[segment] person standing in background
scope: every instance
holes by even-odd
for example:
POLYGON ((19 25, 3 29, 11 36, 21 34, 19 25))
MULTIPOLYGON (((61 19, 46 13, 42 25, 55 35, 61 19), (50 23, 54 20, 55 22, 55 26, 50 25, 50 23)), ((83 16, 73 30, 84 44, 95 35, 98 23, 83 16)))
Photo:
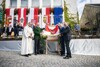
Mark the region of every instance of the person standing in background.
POLYGON ((76 35, 80 35, 80 25, 77 23, 75 23, 74 28, 76 35))

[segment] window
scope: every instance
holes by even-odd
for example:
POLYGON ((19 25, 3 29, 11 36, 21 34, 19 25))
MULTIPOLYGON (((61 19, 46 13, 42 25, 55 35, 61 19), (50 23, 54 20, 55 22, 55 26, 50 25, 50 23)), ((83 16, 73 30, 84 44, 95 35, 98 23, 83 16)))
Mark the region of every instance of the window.
POLYGON ((21 7, 28 7, 28 0, 21 0, 21 7))
POLYGON ((32 0, 32 7, 39 7, 39 0, 32 0))
POLYGON ((53 0, 54 2, 54 7, 58 7, 62 6, 62 0, 53 0))
POLYGON ((43 7, 51 7, 51 0, 42 0, 43 2, 43 7))
POLYGON ((17 0, 10 0, 10 7, 17 7, 17 0))

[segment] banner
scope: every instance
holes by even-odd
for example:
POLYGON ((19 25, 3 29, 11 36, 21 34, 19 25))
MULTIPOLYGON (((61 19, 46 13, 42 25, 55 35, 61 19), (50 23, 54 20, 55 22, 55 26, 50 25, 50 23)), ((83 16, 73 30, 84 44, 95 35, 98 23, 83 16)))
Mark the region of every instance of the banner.
POLYGON ((9 22, 12 22, 10 24, 13 28, 14 22, 14 8, 11 8, 10 10, 10 14, 11 18, 9 22))
POLYGON ((28 22, 35 22, 33 21, 37 22, 35 23, 36 25, 39 21, 39 15, 38 17, 39 12, 39 8, 30 8, 30 11, 28 15, 28 22))
POLYGON ((6 19, 5 24, 9 25, 9 21, 8 17, 10 16, 10 8, 6 8, 8 9, 5 9, 6 18, 4 19, 6 19))
POLYGON ((57 25, 53 27, 49 27, 47 24, 45 28, 45 30, 48 32, 52 32, 50 33, 54 34, 58 33, 59 30, 58 25, 57 25))
POLYGON ((19 8, 18 11, 18 22, 20 22, 24 28, 25 25, 26 27, 27 21, 26 17, 27 9, 27 8, 19 8))
POLYGON ((48 24, 49 25, 51 21, 50 22, 51 18, 50 16, 51 12, 51 9, 49 8, 42 8, 42 23, 41 24, 42 28, 45 28, 45 25, 48 24))

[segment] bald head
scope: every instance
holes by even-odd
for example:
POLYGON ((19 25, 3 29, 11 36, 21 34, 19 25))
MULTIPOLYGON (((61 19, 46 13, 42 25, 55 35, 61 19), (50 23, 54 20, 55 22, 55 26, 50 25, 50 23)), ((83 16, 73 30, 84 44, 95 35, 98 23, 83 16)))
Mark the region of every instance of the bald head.
POLYGON ((34 24, 31 22, 29 22, 28 25, 30 27, 34 24))
POLYGON ((64 26, 68 26, 69 25, 68 22, 64 22, 64 26))

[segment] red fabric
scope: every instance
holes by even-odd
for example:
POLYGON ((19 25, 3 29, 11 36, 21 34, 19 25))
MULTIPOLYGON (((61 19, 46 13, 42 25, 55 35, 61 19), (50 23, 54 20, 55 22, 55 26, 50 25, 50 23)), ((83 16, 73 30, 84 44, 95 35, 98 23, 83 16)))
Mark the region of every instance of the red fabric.
POLYGON ((26 23, 27 20, 26 19, 27 8, 24 8, 24 13, 23 11, 24 15, 23 13, 24 21, 23 26, 26 26, 27 21, 26 23))
POLYGON ((20 22, 21 12, 21 8, 19 8, 18 11, 18 22, 20 22))
POLYGON ((50 15, 47 16, 48 23, 50 26, 50 19, 51 19, 50 15))
POLYGON ((46 8, 46 15, 50 15, 50 11, 51 9, 50 8, 46 8))
POLYGON ((56 34, 59 29, 57 24, 56 26, 54 29, 50 29, 48 26, 47 24, 45 30, 52 33, 52 34, 56 34))
POLYGON ((9 23, 8 17, 10 16, 10 8, 8 8, 5 10, 6 14, 6 24, 10 24, 9 23))
POLYGON ((7 8, 6 11, 6 20, 9 15, 10 17, 10 8, 7 8))
POLYGON ((47 24, 45 27, 46 32, 47 31, 50 32, 50 30, 47 24))
POLYGON ((50 24, 50 19, 51 19, 50 15, 50 11, 51 9, 50 8, 46 8, 46 12, 47 20, 47 24, 50 24))
POLYGON ((39 12, 39 8, 34 8, 34 20, 37 22, 35 23, 36 25, 39 21, 39 17, 38 16, 39 12))
POLYGON ((34 15, 38 15, 39 13, 39 8, 34 8, 34 15))
MULTIPOLYGON (((23 13, 24 23, 23 21, 23 26, 26 26, 26 20, 27 22, 26 18, 27 8, 24 8, 23 13)), ((21 16, 21 8, 18 8, 18 22, 20 22, 21 16)))
POLYGON ((39 19, 38 15, 34 15, 34 20, 36 20, 36 24, 35 22, 36 25, 39 21, 39 19))

